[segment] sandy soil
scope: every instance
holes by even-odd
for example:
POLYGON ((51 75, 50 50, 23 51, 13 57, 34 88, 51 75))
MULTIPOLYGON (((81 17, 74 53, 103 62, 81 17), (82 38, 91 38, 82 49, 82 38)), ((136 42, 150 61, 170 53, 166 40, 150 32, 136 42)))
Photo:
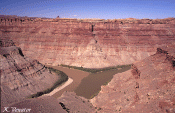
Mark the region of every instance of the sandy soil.
POLYGON ((50 93, 43 95, 46 96, 51 96, 55 94, 57 92, 63 89, 69 85, 73 82, 73 79, 69 78, 68 79, 63 85, 59 86, 51 92, 50 93))

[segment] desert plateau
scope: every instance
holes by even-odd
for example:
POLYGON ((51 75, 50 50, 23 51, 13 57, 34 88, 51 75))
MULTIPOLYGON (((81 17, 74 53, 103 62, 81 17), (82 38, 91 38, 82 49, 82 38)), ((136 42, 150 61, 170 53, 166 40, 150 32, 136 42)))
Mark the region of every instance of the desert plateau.
POLYGON ((1 112, 19 112, 42 113, 129 113, 175 113, 175 18, 155 19, 137 19, 133 18, 119 19, 88 19, 66 18, 55 18, 23 17, 7 15, 0 15, 0 64, 1 86, 1 112))

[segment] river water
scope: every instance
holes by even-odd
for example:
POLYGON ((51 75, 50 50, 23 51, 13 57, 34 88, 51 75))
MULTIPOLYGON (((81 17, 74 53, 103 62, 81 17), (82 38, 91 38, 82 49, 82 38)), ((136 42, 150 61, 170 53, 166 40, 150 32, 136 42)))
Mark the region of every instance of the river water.
POLYGON ((113 77, 116 73, 120 73, 130 69, 130 66, 128 66, 118 69, 117 68, 115 69, 110 70, 96 73, 93 74, 86 72, 75 69, 65 67, 57 66, 48 66, 56 69, 57 69, 64 72, 65 73, 71 78, 73 79, 73 83, 72 83, 63 89, 54 94, 53 96, 57 98, 61 96, 64 91, 74 91, 77 95, 82 96, 88 99, 89 99, 98 94, 98 93, 101 89, 101 86, 107 84, 113 77))
POLYGON ((103 85, 105 85, 109 82, 110 82, 113 77, 113 75, 117 74, 115 73, 120 73, 130 69, 130 66, 126 66, 128 67, 125 67, 121 69, 114 69, 106 71, 96 73, 88 75, 87 77, 83 78, 80 84, 76 89, 75 92, 78 96, 82 96, 88 99, 92 98, 93 97, 98 94, 98 93, 101 89, 102 84, 103 85))

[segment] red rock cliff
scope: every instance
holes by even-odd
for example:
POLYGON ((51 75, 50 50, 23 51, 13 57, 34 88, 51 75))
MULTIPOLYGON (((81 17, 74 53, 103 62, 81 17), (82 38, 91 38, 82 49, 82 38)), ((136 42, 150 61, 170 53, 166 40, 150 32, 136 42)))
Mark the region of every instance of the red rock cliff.
POLYGON ((102 86, 100 91, 98 95, 91 100, 94 106, 101 109, 98 113, 109 113, 120 112, 129 113, 127 112, 136 113, 151 113, 149 112, 158 113, 174 113, 175 111, 175 56, 175 52, 174 48, 175 46, 169 46, 171 47, 166 47, 158 48, 156 54, 152 55, 148 57, 143 60, 136 62, 132 65, 132 69, 122 73, 114 75, 113 79, 109 82, 107 86, 102 86))
POLYGON ((23 54, 20 48, 16 47, 12 41, 6 38, 0 37, 0 67, 1 87, 1 106, 6 106, 15 102, 17 102, 21 100, 25 97, 29 96, 38 92, 43 91, 53 86, 55 82, 59 79, 60 79, 60 76, 52 75, 49 71, 44 65, 40 64, 37 60, 33 60, 23 55, 23 54))
POLYGON ((4 18, 6 17, 0 19, 0 33, 4 36, 11 37, 18 46, 23 50, 24 54, 32 58, 39 60, 41 63, 55 65, 62 64, 87 67, 92 68, 106 67, 114 65, 129 64, 133 63, 135 61, 143 59, 155 53, 157 47, 164 45, 175 45, 175 18, 159 19, 154 20, 150 19, 124 19, 106 20, 98 19, 100 20, 86 19, 63 19, 59 18, 55 19, 43 19, 39 18, 35 19, 29 18, 4 18))

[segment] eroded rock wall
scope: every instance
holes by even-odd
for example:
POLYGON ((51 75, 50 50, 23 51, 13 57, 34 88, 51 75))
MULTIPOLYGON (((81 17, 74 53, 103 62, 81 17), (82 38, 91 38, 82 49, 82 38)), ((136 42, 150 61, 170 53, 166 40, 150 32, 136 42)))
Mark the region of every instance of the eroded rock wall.
POLYGON ((175 18, 159 19, 154 20, 150 19, 124 19, 106 20, 98 19, 100 20, 90 19, 63 19, 59 18, 55 19, 44 19, 36 18, 38 19, 24 18, 14 19, 2 18, 0 25, 0 33, 4 36, 11 37, 17 45, 21 48, 25 55, 32 58, 40 61, 41 63, 54 65, 63 64, 69 65, 80 66, 91 68, 97 68, 111 66, 115 65, 130 64, 136 61, 141 60, 155 53, 157 48, 163 45, 170 45, 175 44, 175 36, 174 38, 175 30, 175 18))
POLYGON ((94 113, 95 109, 90 102, 86 99, 82 97, 77 96, 75 93, 71 92, 65 92, 61 97, 57 99, 53 97, 44 95, 40 97, 36 98, 26 98, 35 93, 48 89, 46 88, 51 88, 54 84, 61 76, 57 75, 52 75, 47 68, 36 60, 29 59, 29 58, 25 56, 20 48, 15 46, 14 42, 7 37, 0 37, 0 67, 1 85, 0 83, 1 89, 1 112, 24 112, 39 113, 37 112, 47 113, 51 112, 52 113, 64 113, 71 112, 69 113, 78 112, 83 112, 94 113))
POLYGON ((168 46, 170 47, 166 47, 158 48, 156 54, 150 56, 150 57, 146 58, 143 60, 136 62, 132 65, 132 69, 125 72, 114 75, 113 79, 109 82, 107 86, 102 86, 99 94, 91 100, 92 104, 99 109, 99 113, 103 113, 124 112, 124 113, 131 112, 138 113, 142 112, 144 113, 153 112, 166 113, 164 112, 174 113, 175 111, 175 64, 174 66, 175 60, 175 49, 174 51, 175 46, 168 46))
POLYGON ((36 93, 47 89, 53 86, 54 84, 61 77, 54 75, 52 75, 47 68, 36 60, 29 59, 28 57, 24 56, 20 48, 16 47, 13 42, 6 37, 0 37, 0 65, 1 85, 1 105, 3 106, 16 102, 20 101, 24 98, 36 93))

